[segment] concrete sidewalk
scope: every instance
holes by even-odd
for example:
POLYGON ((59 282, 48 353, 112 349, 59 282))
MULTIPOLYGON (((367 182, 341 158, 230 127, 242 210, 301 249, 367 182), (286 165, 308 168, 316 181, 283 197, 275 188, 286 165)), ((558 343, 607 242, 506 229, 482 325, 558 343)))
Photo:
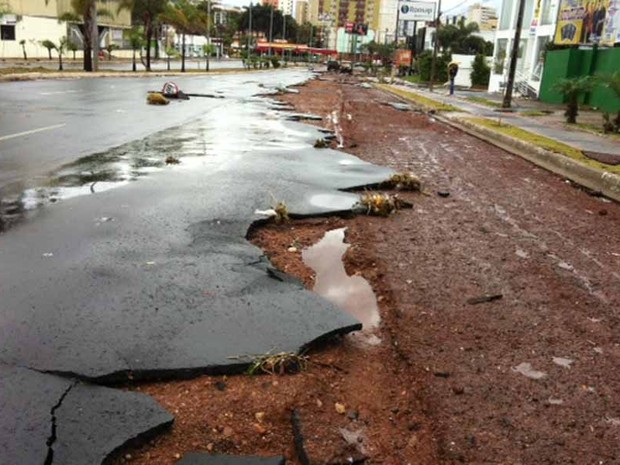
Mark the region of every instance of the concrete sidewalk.
POLYGON ((543 124, 535 118, 523 116, 515 112, 500 112, 488 106, 471 102, 461 98, 448 96, 444 91, 432 92, 401 80, 397 82, 383 87, 384 90, 428 109, 435 107, 437 119, 521 157, 541 167, 557 174, 579 185, 590 189, 593 194, 602 195, 620 202, 620 141, 579 130, 570 130, 543 124), (501 119, 501 127, 494 127, 494 123, 501 119), (511 126, 524 133, 511 132, 511 126), (450 110, 441 110, 442 106, 450 110))
POLYGON ((562 129, 543 124, 536 118, 523 116, 516 112, 501 112, 482 104, 478 104, 455 96, 450 97, 443 89, 432 92, 402 80, 396 87, 404 90, 413 91, 425 97, 441 103, 450 105, 468 113, 475 117, 481 117, 496 120, 500 118, 505 123, 574 147, 582 151, 608 154, 620 158, 620 140, 614 141, 608 138, 576 129, 572 130, 562 129))

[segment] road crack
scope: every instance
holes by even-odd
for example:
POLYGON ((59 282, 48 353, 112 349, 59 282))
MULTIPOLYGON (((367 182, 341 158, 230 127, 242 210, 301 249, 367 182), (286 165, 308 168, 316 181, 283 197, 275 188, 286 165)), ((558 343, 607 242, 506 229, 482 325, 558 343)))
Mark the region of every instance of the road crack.
POLYGON ((48 449, 47 455, 45 460, 44 465, 52 465, 54 453, 53 446, 57 438, 57 422, 56 413, 57 409, 61 406, 64 400, 69 393, 77 383, 77 381, 73 381, 67 388, 61 396, 56 404, 52 407, 50 411, 51 419, 51 432, 46 442, 48 449))

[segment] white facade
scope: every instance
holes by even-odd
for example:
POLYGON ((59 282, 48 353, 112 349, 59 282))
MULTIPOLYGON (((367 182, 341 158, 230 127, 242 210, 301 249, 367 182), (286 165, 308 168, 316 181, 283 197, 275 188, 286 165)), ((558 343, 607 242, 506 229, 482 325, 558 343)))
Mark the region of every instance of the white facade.
POLYGON ((398 0, 381 0, 379 3, 379 16, 377 32, 377 42, 390 42, 394 40, 397 18, 398 0))
MULTIPOLYGON (((5 15, 0 21, 3 27, 14 27, 14 40, 0 40, 0 58, 16 58, 23 57, 22 45, 20 45, 20 41, 25 40, 24 45, 28 59, 33 58, 48 58, 48 52, 46 48, 41 46, 40 42, 44 40, 50 40, 55 43, 58 43, 60 38, 67 35, 67 26, 66 22, 60 22, 56 19, 30 16, 23 16, 5 15)), ((55 59, 58 55, 53 51, 52 55, 55 59)))
MULTIPOLYGON (((552 42, 555 29, 559 0, 526 0, 517 64, 517 71, 514 86, 537 95, 540 87, 543 65, 543 54, 547 43, 552 42), (538 15, 534 14, 538 8, 538 15)), ((502 91, 507 80, 510 57, 514 38, 518 4, 518 0, 504 0, 500 12, 494 47, 494 53, 489 86, 489 92, 495 92, 502 91)))
POLYGON ((466 21, 466 23, 477 23, 481 31, 487 31, 496 29, 497 23, 497 13, 495 8, 483 5, 479 2, 468 7, 466 21))
POLYGON ((280 0, 279 5, 279 9, 281 10, 283 15, 291 15, 291 17, 294 13, 294 4, 293 0, 280 0))

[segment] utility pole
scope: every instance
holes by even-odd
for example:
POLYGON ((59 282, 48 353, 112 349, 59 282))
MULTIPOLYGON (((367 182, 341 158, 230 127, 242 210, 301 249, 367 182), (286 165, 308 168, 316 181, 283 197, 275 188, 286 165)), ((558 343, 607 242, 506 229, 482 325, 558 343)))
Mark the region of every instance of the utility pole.
POLYGON ((400 21, 400 2, 398 2, 397 5, 397 15, 396 19, 395 38, 395 44, 397 48, 398 46, 399 33, 400 21))
POLYGON ((520 40, 524 14, 525 0, 519 0, 519 4, 516 27, 511 54, 509 69, 508 79, 502 104, 502 108, 511 108, 511 102, 517 63, 520 40))
POLYGON ((272 56, 272 52, 273 32, 273 9, 274 11, 273 5, 270 5, 270 13, 269 34, 269 51, 268 53, 270 58, 272 56))
POLYGON ((207 51, 206 56, 207 54, 206 63, 206 71, 208 72, 210 67, 209 64, 211 49, 211 39, 210 35, 211 29, 211 0, 207 0, 207 51))
POLYGON ((431 66, 431 73, 429 85, 429 91, 432 92, 433 90, 433 86, 436 73, 436 65, 438 49, 438 36, 440 28, 441 6, 441 0, 438 0, 437 13, 436 18, 434 43, 432 59, 431 66))

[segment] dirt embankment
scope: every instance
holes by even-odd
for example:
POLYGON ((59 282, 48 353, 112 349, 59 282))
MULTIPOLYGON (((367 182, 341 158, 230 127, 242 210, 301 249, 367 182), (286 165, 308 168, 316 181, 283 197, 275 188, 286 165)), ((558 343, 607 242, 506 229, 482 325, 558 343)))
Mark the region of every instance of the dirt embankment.
POLYGON ((299 93, 280 96, 301 112, 328 115, 335 111, 339 115, 345 150, 371 162, 418 174, 424 181, 425 193, 400 194, 415 206, 390 217, 325 218, 264 227, 253 232, 251 240, 264 249, 276 267, 299 277, 311 289, 315 275, 302 263, 300 250, 318 241, 327 230, 347 226, 347 242, 352 244, 345 257, 347 271, 368 278, 377 296, 383 322, 374 332, 382 344, 368 346, 349 336, 311 354, 307 371, 291 376, 204 377, 187 381, 144 384, 138 389, 155 397, 177 417, 172 431, 140 449, 124 451, 116 463, 172 464, 187 450, 232 454, 283 454, 294 464, 299 464, 290 417, 296 411, 306 451, 312 464, 348 463, 366 456, 366 463, 400 464, 620 464, 617 446, 620 434, 618 315, 620 300, 620 239, 613 233, 620 225, 620 208, 572 187, 563 180, 420 113, 399 111, 385 104, 393 98, 376 90, 361 88, 355 78, 331 76, 308 83, 299 93), (475 298, 489 295, 502 296, 490 301, 475 298))

